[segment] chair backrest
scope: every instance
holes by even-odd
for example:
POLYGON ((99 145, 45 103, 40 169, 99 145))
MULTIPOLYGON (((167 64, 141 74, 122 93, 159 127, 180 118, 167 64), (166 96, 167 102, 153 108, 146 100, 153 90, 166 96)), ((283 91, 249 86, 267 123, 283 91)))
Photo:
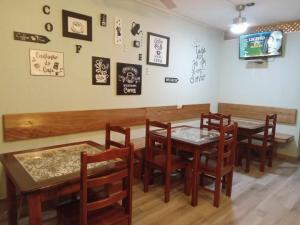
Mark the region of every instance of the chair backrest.
POLYGON ((274 144, 275 138, 276 128, 277 118, 277 114, 273 114, 271 115, 266 115, 265 125, 264 132, 263 142, 263 146, 265 146, 269 143, 274 144))
POLYGON ((225 168, 233 168, 235 161, 236 146, 237 140, 237 123, 234 123, 229 125, 223 126, 220 127, 220 133, 218 149, 217 171, 221 171, 225 168))
POLYGON ((220 131, 220 127, 223 125, 227 125, 231 124, 231 115, 225 115, 218 113, 213 113, 209 112, 209 114, 201 114, 200 127, 202 129, 215 130, 220 131))
POLYGON ((161 154, 166 154, 166 168, 171 168, 171 123, 162 123, 158 121, 150 121, 148 118, 146 121, 146 153, 145 158, 146 156, 146 161, 151 161, 157 152, 161 154), (154 129, 157 130, 158 128, 161 132, 165 132, 165 136, 159 135, 158 135, 154 132, 150 131, 154 129))
POLYGON ((108 149, 112 147, 112 146, 114 147, 121 148, 129 146, 130 142, 130 128, 124 128, 120 126, 111 126, 110 123, 107 123, 106 126, 106 134, 105 145, 105 149, 108 149), (112 132, 117 133, 121 135, 124 135, 124 137, 123 141, 117 142, 119 141, 112 140, 112 132))
POLYGON ((80 193, 80 217, 81 225, 87 225, 87 218, 88 212, 103 208, 107 206, 112 205, 122 200, 122 206, 131 220, 132 210, 132 194, 133 172, 133 146, 131 143, 128 147, 124 148, 113 148, 93 155, 89 155, 85 152, 81 152, 81 157, 80 186, 81 184, 80 193), (89 188, 101 187, 108 184, 112 184, 121 181, 122 181, 123 185, 122 189, 114 193, 103 198, 88 202, 87 197, 87 193, 89 188), (108 162, 106 161, 117 162, 113 170, 111 166, 108 166, 107 172, 102 175, 94 177, 88 177, 88 164, 95 163, 108 162), (119 161, 122 159, 122 162, 119 161))

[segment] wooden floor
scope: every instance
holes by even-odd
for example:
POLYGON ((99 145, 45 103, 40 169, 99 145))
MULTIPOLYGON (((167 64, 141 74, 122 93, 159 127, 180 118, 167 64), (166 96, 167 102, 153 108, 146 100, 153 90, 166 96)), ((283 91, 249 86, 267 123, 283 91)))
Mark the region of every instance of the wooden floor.
MULTIPOLYGON (((227 225, 233 224, 244 225, 300 225, 300 162, 287 162, 276 160, 273 169, 269 169, 263 174, 258 171, 258 165, 253 165, 249 174, 246 174, 237 168, 234 178, 233 194, 231 200, 223 194, 220 208, 217 209, 212 206, 212 195, 207 192, 199 191, 199 203, 197 207, 193 208, 190 204, 190 198, 184 195, 182 191, 183 187, 179 186, 172 190, 171 201, 167 204, 163 202, 163 190, 161 186, 151 186, 148 193, 143 193, 142 189, 142 185, 138 180, 134 186, 133 211, 133 224, 138 225, 227 225)), ((44 218, 44 224, 51 225, 56 224, 55 214, 55 210, 48 210, 43 214, 44 218)), ((7 224, 4 218, 3 208, 0 207, 2 218, 0 225, 7 224)), ((20 224, 28 224, 28 218, 20 218, 20 224)))

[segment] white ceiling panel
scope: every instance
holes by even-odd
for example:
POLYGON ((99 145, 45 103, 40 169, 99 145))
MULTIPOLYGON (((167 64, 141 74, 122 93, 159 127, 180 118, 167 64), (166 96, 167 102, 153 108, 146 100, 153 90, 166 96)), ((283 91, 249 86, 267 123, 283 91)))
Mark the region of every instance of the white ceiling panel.
POLYGON ((300 19, 300 0, 229 0, 171 0, 176 4, 176 8, 172 9, 167 9, 165 5, 159 0, 136 0, 145 4, 164 10, 168 10, 173 13, 187 17, 189 17, 195 20, 226 31, 232 23, 232 19, 238 15, 238 13, 235 9, 235 5, 240 4, 244 4, 252 2, 257 3, 252 7, 247 7, 241 14, 246 17, 248 23, 252 26, 274 23, 291 21, 300 19))

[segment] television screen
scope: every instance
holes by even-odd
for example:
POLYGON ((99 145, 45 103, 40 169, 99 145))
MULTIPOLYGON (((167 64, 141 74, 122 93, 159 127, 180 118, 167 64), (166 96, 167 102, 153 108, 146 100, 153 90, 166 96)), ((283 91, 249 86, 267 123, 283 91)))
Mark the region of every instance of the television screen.
POLYGON ((266 57, 281 56, 282 54, 282 45, 283 35, 282 31, 271 31, 269 32, 264 32, 249 34, 241 35, 240 38, 240 45, 239 49, 240 55, 240 59, 253 59, 257 58, 266 57))

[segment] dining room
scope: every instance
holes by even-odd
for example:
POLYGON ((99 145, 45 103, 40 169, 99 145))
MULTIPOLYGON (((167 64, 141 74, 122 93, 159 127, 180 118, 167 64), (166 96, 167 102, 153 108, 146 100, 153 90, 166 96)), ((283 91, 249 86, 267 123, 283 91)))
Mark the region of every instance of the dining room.
POLYGON ((0 102, 1 123, 0 136, 0 225, 83 224, 184 225, 206 224, 210 225, 241 224, 271 225, 276 224, 299 224, 300 218, 300 146, 300 120, 297 113, 300 109, 299 88, 300 16, 300 2, 296 0, 219 0, 106 0, 40 1, 0 0, 1 31, 0 54, 1 63, 0 102))

